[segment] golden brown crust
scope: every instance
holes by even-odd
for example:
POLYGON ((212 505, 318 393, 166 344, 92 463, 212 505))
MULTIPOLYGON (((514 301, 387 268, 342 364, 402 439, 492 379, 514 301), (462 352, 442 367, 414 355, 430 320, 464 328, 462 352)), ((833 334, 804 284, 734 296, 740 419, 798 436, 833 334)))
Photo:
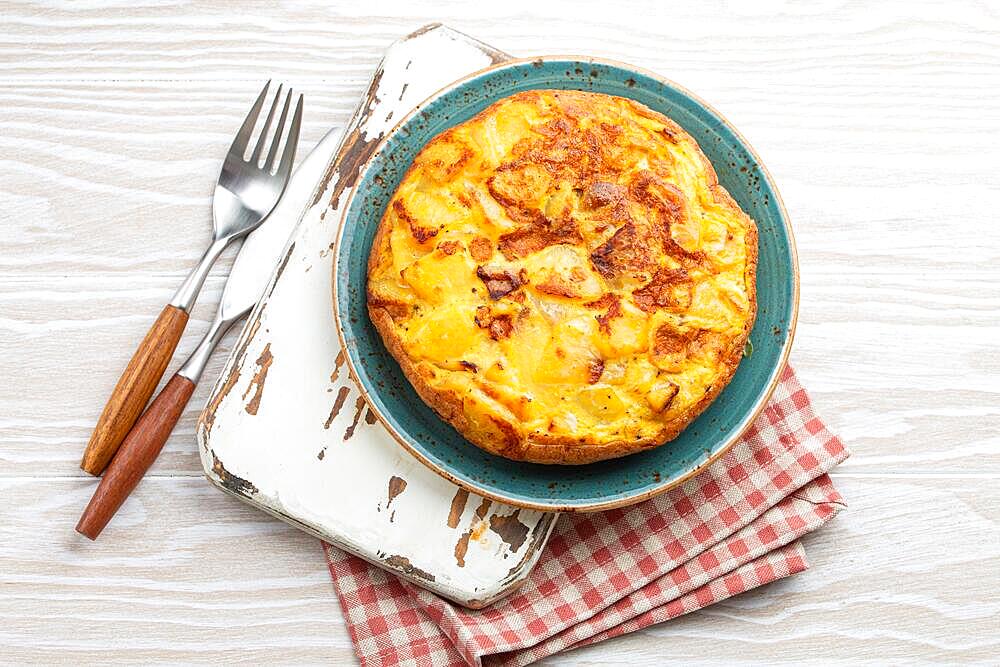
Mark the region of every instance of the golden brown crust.
MULTIPOLYGON (((755 319, 756 303, 757 229, 720 184, 713 167, 691 138, 675 122, 635 102, 585 93, 531 91, 503 100, 428 144, 403 179, 404 185, 429 173, 438 184, 474 167, 482 156, 462 127, 475 127, 505 102, 539 106, 555 104, 563 114, 533 130, 548 141, 546 152, 533 151, 493 172, 480 193, 461 191, 453 196, 467 216, 481 210, 489 222, 478 223, 481 229, 459 242, 446 224, 432 227, 449 205, 436 202, 438 215, 422 217, 407 208, 398 190, 390 210, 412 231, 395 249, 389 211, 380 223, 368 262, 370 316, 386 345, 423 401, 474 444, 499 456, 540 463, 583 464, 622 456, 669 442, 710 405, 735 374, 755 319), (671 228, 700 224, 680 187, 663 179, 676 155, 660 154, 626 183, 615 182, 615 171, 608 172, 608 144, 624 131, 618 124, 596 123, 570 141, 567 134, 592 111, 596 98, 609 98, 658 128, 657 140, 678 148, 693 146, 702 179, 698 187, 706 199, 695 208, 742 230, 743 318, 737 330, 686 329, 674 336, 666 319, 651 330, 648 357, 661 369, 641 425, 658 427, 614 433, 556 425, 557 410, 546 428, 530 428, 531 395, 510 396, 507 390, 522 386, 489 379, 492 370, 504 378, 506 356, 492 365, 484 356, 426 361, 427 351, 414 350, 412 341, 464 335, 463 344, 449 343, 445 352, 517 343, 532 317, 539 318, 537 299, 575 304, 588 312, 601 336, 612 341, 619 325, 643 312, 646 319, 686 313, 692 302, 692 289, 714 271, 715 256, 698 245, 672 236, 671 228), (522 264, 555 248, 585 245, 595 238, 600 239, 587 250, 591 271, 548 272, 529 279, 522 264), (428 253, 423 245, 450 259, 468 258, 468 265, 450 265, 446 272, 430 274, 421 281, 388 289, 387 282, 406 282, 391 276, 401 256, 408 265, 428 253), (453 307, 455 319, 408 339, 401 331, 401 322, 414 323, 414 303, 421 313, 453 307), (697 358, 711 371, 710 382, 699 388, 700 396, 681 395, 677 369, 697 358), (450 282, 452 292, 431 292, 448 276, 468 272, 477 282, 450 282), (479 301, 463 310, 452 305, 455 297, 472 292, 479 301), (572 195, 553 187, 559 181, 573 184, 572 195), (573 212, 572 196, 588 222, 581 223, 573 212), (438 151, 421 165, 420 159, 429 148, 438 151), (596 280, 604 286, 599 293, 588 293, 596 280), (475 380, 456 385, 456 373, 475 380), (492 224, 500 226, 490 235, 481 231, 492 224), (458 146, 437 148, 439 140, 458 146), (633 311, 622 308, 625 295, 633 311)), ((614 360, 602 352, 584 364, 576 386, 611 387, 614 360)), ((556 344, 551 353, 569 367, 576 358, 556 344)))

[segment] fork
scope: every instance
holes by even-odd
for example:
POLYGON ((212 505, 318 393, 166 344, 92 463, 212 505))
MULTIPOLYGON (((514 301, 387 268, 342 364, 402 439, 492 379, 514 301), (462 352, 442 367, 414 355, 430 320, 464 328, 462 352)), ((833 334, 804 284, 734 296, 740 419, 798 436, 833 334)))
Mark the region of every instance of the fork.
POLYGON ((254 129, 257 124, 271 84, 269 80, 257 98, 236 136, 226 156, 213 197, 213 239, 201 259, 157 318, 127 365, 100 416, 83 455, 81 468, 92 475, 101 474, 136 421, 162 376, 187 323, 189 315, 211 267, 227 246, 259 226, 275 206, 289 179, 301 125, 303 98, 299 94, 291 119, 287 119, 293 98, 293 91, 288 89, 266 156, 262 157, 280 100, 283 86, 279 85, 253 150, 247 155, 254 129), (287 134, 283 145, 280 139, 287 134))

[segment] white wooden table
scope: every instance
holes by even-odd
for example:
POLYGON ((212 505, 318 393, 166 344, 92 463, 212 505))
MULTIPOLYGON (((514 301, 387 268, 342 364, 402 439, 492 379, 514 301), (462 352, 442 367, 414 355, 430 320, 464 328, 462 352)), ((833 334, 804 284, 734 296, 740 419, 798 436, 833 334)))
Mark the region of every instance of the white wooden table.
MULTIPOLYGON (((353 662, 353 652, 317 541, 223 495, 204 482, 193 442, 194 420, 210 384, 200 387, 161 458, 97 544, 80 539, 72 528, 95 483, 77 464, 96 417, 130 352, 209 238, 209 202, 221 158, 249 101, 268 76, 289 81, 307 93, 304 145, 312 145, 331 124, 344 124, 384 46, 422 24, 438 19, 515 54, 588 53, 632 62, 671 77, 709 100, 743 131, 768 163, 794 220, 802 263, 802 308, 793 362, 823 416, 855 452, 834 476, 851 509, 807 540, 811 571, 629 637, 550 659, 546 665, 659 665, 668 662, 1000 662, 1000 49, 1000 12, 991 3, 701 3, 667 11, 665 2, 587 4, 577 1, 438 2, 251 5, 147 3, 0 4, 0 652, 0 662, 353 662)), ((215 270, 178 353, 185 355, 207 324, 230 259, 215 270)), ((209 373, 219 371, 227 350, 220 350, 209 373)))

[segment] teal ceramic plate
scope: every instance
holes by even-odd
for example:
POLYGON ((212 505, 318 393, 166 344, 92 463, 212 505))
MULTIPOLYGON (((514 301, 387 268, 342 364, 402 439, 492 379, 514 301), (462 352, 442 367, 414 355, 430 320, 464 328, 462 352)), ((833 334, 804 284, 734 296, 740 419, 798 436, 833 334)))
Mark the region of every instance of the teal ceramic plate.
POLYGON ((362 179, 345 207, 335 252, 334 299, 337 324, 354 375, 378 417, 401 444, 431 469, 473 492, 514 505, 553 511, 591 511, 635 503, 677 485, 723 454, 753 422, 776 386, 792 341, 798 305, 797 261, 791 229, 777 190, 752 148, 717 112, 678 85, 626 65, 586 58, 549 57, 507 62, 469 76, 436 93, 396 126, 365 166, 362 179), (580 466, 548 466, 516 462, 488 454, 468 442, 420 400, 370 322, 366 305, 366 268, 370 248, 385 207, 418 151, 441 131, 465 121, 499 99, 524 90, 541 88, 586 90, 631 98, 672 118, 696 138, 718 173, 719 181, 759 226, 758 313, 751 337, 752 355, 743 359, 733 379, 711 406, 676 439, 658 448, 619 459, 580 466))

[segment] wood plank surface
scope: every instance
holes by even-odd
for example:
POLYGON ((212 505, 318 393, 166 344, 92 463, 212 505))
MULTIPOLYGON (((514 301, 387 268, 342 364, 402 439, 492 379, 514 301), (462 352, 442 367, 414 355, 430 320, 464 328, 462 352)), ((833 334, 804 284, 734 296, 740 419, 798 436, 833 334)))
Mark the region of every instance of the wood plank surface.
MULTIPOLYGON (((191 478, 158 477, 141 484, 99 542, 89 544, 62 526, 72 526, 96 483, 89 480, 20 478, 0 479, 0 490, 8 506, 0 530, 0 644, 6 648, 2 660, 15 662, 92 661, 132 663, 155 659, 186 662, 350 662, 352 651, 318 541, 191 478)), ((549 659, 551 665, 659 665, 671 660, 700 663, 740 656, 741 664, 847 659, 881 662, 919 657, 944 662, 990 658, 1000 652, 1000 604, 994 587, 1000 562, 1000 487, 997 476, 955 478, 836 474, 836 484, 851 501, 851 508, 805 541, 812 570, 635 635, 549 659)))
MULTIPOLYGON (((86 544, 71 530, 95 483, 77 467, 91 427, 133 348, 210 238, 210 198, 222 156, 249 103, 267 77, 289 82, 307 95, 302 146, 312 146, 331 125, 345 124, 385 46, 428 21, 441 21, 516 55, 583 53, 619 59, 671 77, 709 101, 751 140, 777 181, 794 224, 802 268, 802 306, 792 361, 822 416, 855 452, 835 476, 851 507, 806 542, 811 571, 643 632, 554 658, 546 664, 587 665, 741 662, 995 663, 1000 655, 1000 310, 1000 178, 1000 6, 986 2, 662 3, 511 2, 251 3, 235 12, 231 3, 0 2, 0 377, 0 520, 0 662, 351 662, 353 655, 317 542, 207 487, 193 446, 194 420, 209 388, 200 386, 157 464, 98 544, 86 544)), ((232 258, 230 252, 213 271, 169 374, 207 328, 232 258)), ((229 343, 213 359, 206 377, 219 373, 229 343)))

